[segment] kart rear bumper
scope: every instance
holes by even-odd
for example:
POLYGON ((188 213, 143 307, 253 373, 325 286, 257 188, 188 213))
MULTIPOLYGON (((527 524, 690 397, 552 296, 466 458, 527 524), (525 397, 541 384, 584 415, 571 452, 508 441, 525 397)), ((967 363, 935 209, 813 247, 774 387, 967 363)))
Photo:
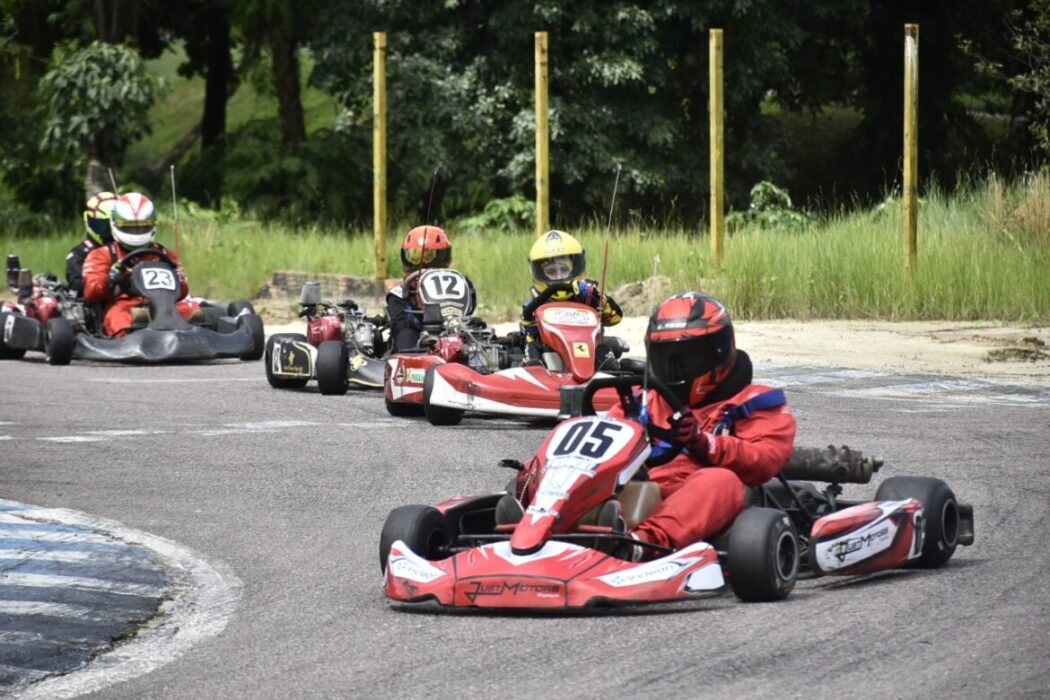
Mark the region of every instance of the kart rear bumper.
POLYGON ((399 540, 392 545, 385 577, 385 595, 393 600, 409 603, 435 601, 444 606, 469 608, 574 609, 611 605, 639 605, 689 599, 709 595, 724 589, 724 581, 716 550, 706 543, 698 543, 654 561, 634 563, 611 557, 596 550, 565 542, 551 541, 534 554, 524 556, 512 554, 509 542, 487 544, 439 561, 429 561, 412 552, 399 540))
POLYGON ((243 325, 228 333, 222 333, 203 327, 171 330, 141 329, 120 338, 107 338, 81 334, 77 335, 74 357, 85 360, 139 363, 153 363, 195 361, 226 358, 237 358, 252 352, 254 344, 252 333, 248 325, 243 325))
MULTIPOLYGON (((465 365, 445 364, 434 370, 433 386, 427 400, 431 405, 489 413, 526 416, 558 417, 561 406, 560 388, 564 386, 577 386, 578 382, 569 373, 555 373, 543 367, 518 367, 483 375, 465 365)), ((595 398, 595 410, 606 411, 616 402, 616 392, 602 390, 595 398)), ((607 376, 599 372, 596 377, 607 376)))

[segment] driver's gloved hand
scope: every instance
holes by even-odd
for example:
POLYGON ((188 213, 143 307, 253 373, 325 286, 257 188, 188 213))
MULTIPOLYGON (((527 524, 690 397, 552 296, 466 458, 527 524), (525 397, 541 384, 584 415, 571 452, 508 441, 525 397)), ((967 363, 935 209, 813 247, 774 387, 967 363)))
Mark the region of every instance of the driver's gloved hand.
POLYGON ((712 438, 709 434, 704 432, 695 417, 690 411, 686 410, 684 414, 676 420, 672 419, 670 426, 673 440, 686 447, 689 452, 703 464, 710 464, 710 455, 712 444, 712 438))
POLYGON ((115 287, 125 292, 128 290, 130 278, 126 270, 114 264, 111 268, 108 274, 108 279, 112 287, 115 287))

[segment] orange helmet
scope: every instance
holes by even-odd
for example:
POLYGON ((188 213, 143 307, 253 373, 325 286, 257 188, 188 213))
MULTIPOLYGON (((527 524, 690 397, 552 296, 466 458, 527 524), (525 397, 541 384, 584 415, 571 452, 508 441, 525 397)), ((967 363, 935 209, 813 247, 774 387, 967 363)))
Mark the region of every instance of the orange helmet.
POLYGON ((441 228, 427 225, 412 228, 404 239, 401 249, 401 260, 404 273, 414 272, 423 268, 439 268, 448 267, 451 262, 452 248, 447 235, 441 228))
POLYGON ((686 292, 674 296, 664 301, 651 316, 645 340, 650 371, 670 388, 687 405, 699 405, 725 381, 735 365, 737 356, 734 333, 730 315, 722 303, 713 297, 697 292, 686 292))

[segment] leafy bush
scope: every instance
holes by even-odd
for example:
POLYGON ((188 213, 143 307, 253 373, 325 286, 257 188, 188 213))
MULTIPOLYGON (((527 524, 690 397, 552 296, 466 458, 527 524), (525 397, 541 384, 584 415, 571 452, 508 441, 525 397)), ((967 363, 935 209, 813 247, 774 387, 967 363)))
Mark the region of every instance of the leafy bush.
POLYGON ((726 218, 727 230, 734 231, 749 226, 761 229, 802 230, 809 225, 809 217, 804 213, 794 209, 788 192, 768 181, 762 181, 755 185, 750 192, 751 201, 748 210, 741 212, 732 212, 726 218))
POLYGON ((469 233, 492 232, 509 233, 518 230, 531 228, 535 219, 535 203, 520 195, 516 195, 511 197, 491 200, 486 204, 482 212, 475 215, 462 218, 456 222, 456 229, 469 233))

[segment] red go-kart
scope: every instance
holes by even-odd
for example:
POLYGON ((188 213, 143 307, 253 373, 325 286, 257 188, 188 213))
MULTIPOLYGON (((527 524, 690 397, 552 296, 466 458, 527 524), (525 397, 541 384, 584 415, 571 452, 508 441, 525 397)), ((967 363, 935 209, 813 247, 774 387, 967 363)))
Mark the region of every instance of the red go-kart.
POLYGON ((73 357, 78 327, 84 327, 86 310, 67 286, 52 275, 38 275, 34 278, 29 269, 22 269, 17 256, 10 255, 7 261, 7 283, 17 297, 17 302, 0 301, 0 360, 21 359, 28 350, 44 352, 48 362, 53 365, 68 365, 73 357), (78 325, 71 319, 79 319, 78 325))
MULTIPOLYGON (((605 553, 619 546, 643 546, 601 522, 606 502, 619 498, 629 528, 644 520, 660 502, 659 487, 643 478, 652 447, 635 389, 643 377, 596 378, 583 391, 583 415, 560 423, 540 447, 536 494, 517 522, 500 523, 498 503, 509 495, 502 493, 449 500, 436 506, 404 506, 390 512, 380 538, 380 555, 386 597, 407 604, 434 600, 444 606, 474 608, 545 608, 566 609, 676 601, 714 594, 728 586, 743 601, 776 601, 788 596, 800 576, 859 574, 899 567, 939 567, 948 561, 958 546, 973 543, 973 507, 959 503, 946 483, 933 478, 895 477, 882 481, 873 501, 853 502, 840 499, 841 483, 866 483, 881 463, 847 449, 799 450, 776 478, 749 493, 749 503, 726 532, 708 542, 696 542, 676 551, 649 544, 651 561, 633 562, 605 553), (593 396, 600 389, 614 389, 630 417, 624 420, 594 416, 593 396), (829 482, 824 490, 799 478, 829 482)), ((677 411, 684 410, 674 395, 656 380, 649 383, 677 411)), ((660 457, 666 462, 683 448, 674 445, 660 457)), ((505 461, 504 465, 522 468, 519 462, 505 461)))
MULTIPOLYGON (((619 338, 605 337, 598 312, 589 306, 574 302, 549 301, 553 294, 568 289, 565 285, 551 285, 523 308, 523 318, 536 321, 540 342, 550 350, 543 354, 543 365, 518 367, 485 374, 467 365, 440 365, 427 372, 423 397, 426 415, 433 425, 457 425, 466 411, 525 416, 558 417, 561 405, 561 387, 582 385, 597 376, 609 376, 598 371, 600 362, 610 353, 616 358, 629 348, 619 338)), ((597 397, 598 410, 604 411, 616 402, 615 392, 604 392, 597 397)))
MULTIPOLYGON (((421 315, 422 330, 417 348, 393 353, 386 360, 384 376, 386 406, 389 413, 395 416, 418 416, 423 412, 425 387, 432 368, 443 366, 464 367, 476 374, 497 372, 510 366, 509 346, 513 343, 507 338, 496 338, 496 332, 481 319, 471 315, 476 305, 474 289, 463 274, 451 269, 430 269, 421 271, 417 287, 417 300, 421 315)), ((441 416, 433 416, 428 412, 432 422, 441 423, 441 416)))

